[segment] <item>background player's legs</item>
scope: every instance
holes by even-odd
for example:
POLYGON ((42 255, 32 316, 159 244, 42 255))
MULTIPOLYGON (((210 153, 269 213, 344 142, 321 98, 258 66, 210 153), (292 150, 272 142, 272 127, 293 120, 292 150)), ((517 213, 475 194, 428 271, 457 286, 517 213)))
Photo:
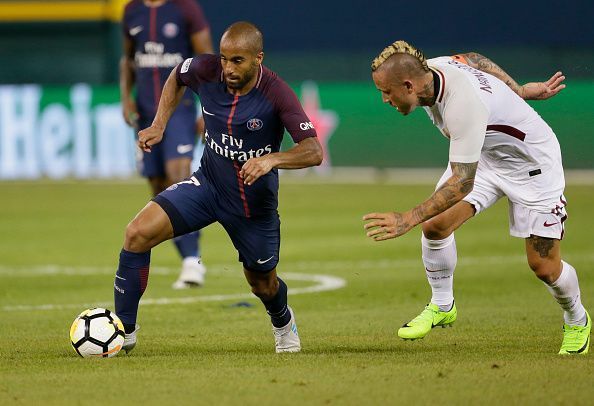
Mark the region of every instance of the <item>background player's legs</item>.
MULTIPOLYGON (((196 126, 196 106, 185 99, 178 107, 169 120, 163 142, 164 156, 164 165, 168 186, 182 181, 190 176, 192 172, 192 160, 197 137, 196 126)), ((179 235, 174 239, 174 243, 183 261, 179 278, 171 285, 175 289, 183 289, 203 285, 206 269, 201 262, 199 244, 200 232, 196 231, 188 234, 179 235)))
MULTIPOLYGON (((189 177, 191 173, 191 158, 185 157, 172 159, 167 161, 165 166, 168 186, 181 181, 189 177)), ((200 232, 196 231, 177 237, 173 240, 181 257, 185 260, 187 259, 196 261, 200 258, 198 240, 200 232)))
MULTIPOLYGON (((204 276, 206 270, 201 261, 198 242, 200 235, 200 231, 196 231, 176 237, 173 241, 182 259, 182 271, 179 278, 172 286, 177 289, 183 289, 188 287, 201 286, 204 282, 204 276)), ((186 157, 169 160, 165 168, 166 176, 152 176, 148 177, 149 183, 153 196, 156 196, 172 184, 179 182, 190 176, 191 159, 186 157)))
POLYGON ((560 241, 556 239, 541 237, 533 235, 525 239, 528 264, 538 278, 544 282, 550 292, 557 301, 564 311, 564 320, 567 325, 574 325, 584 326, 587 320, 586 311, 581 302, 580 291, 578 279, 575 269, 571 265, 566 262, 561 260, 560 247, 560 241))
POLYGON ((475 214, 474 206, 465 201, 461 201, 446 211, 422 224, 423 233, 422 238, 422 255, 428 281, 432 290, 432 297, 431 302, 439 307, 441 311, 449 311, 453 304, 453 276, 457 261, 457 254, 456 245, 453 232, 475 214))
POLYGON ((164 176, 152 176, 147 178, 151 189, 152 197, 156 196, 168 187, 167 180, 168 179, 164 176))
POLYGON ((127 226, 125 237, 124 246, 120 254, 120 259, 114 285, 115 312, 124 324, 127 333, 131 333, 135 327, 139 301, 147 286, 150 260, 150 249, 163 241, 173 237, 173 229, 169 218, 163 209, 157 204, 150 201, 127 226))

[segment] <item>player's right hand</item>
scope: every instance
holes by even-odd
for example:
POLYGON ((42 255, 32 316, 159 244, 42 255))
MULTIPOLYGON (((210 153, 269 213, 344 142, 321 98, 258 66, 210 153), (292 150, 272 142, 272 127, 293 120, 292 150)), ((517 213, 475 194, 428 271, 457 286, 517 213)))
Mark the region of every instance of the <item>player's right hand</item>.
POLYGON ((151 147, 161 141, 163 137, 163 129, 155 126, 151 126, 138 132, 138 144, 139 148, 146 152, 151 152, 151 147))
POLYGON ((123 116, 125 121, 128 125, 132 127, 137 128, 139 115, 138 114, 136 104, 133 99, 128 98, 127 100, 122 100, 122 106, 123 116))

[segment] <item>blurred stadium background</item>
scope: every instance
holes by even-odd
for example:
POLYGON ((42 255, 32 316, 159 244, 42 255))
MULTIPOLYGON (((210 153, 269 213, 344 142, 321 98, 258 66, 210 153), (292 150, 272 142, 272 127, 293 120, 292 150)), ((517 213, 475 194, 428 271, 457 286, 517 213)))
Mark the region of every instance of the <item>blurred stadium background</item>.
MULTIPOLYGON (((294 358, 274 355, 268 321, 254 297, 239 307, 235 295, 248 292, 228 237, 219 225, 205 228, 203 253, 209 272, 206 288, 189 292, 169 289, 179 267, 178 255, 171 243, 162 244, 153 253, 150 287, 143 298, 168 305, 142 306, 142 342, 131 356, 119 356, 111 362, 81 362, 70 347, 67 330, 75 315, 87 307, 112 301, 113 275, 125 225, 149 197, 148 187, 136 177, 134 136, 121 117, 118 86, 118 62, 121 51, 120 19, 125 1, 0 1, 0 376, 0 404, 205 404, 270 405, 387 404, 592 404, 594 367, 592 356, 569 360, 556 355, 561 338, 561 311, 527 267, 521 240, 508 238, 507 207, 503 201, 456 232, 459 260, 455 285, 460 318, 455 328, 436 331, 420 342, 397 341, 394 331, 423 305, 429 293, 420 256, 420 228, 399 239, 377 245, 363 235, 361 216, 368 211, 406 210, 430 194, 439 172, 446 166, 448 144, 420 110, 405 118, 383 103, 370 78, 370 60, 394 39, 406 39, 425 51, 427 57, 477 51, 493 59, 519 82, 547 79, 559 69, 567 75, 567 89, 550 100, 531 103, 557 133, 571 178, 586 182, 567 186, 570 210, 563 256, 578 269, 584 305, 592 312, 594 289, 591 206, 594 199, 594 119, 592 97, 594 93, 594 2, 586 0, 556 3, 532 0, 489 2, 437 2, 302 0, 297 2, 228 0, 200 0, 211 27, 215 49, 222 31, 235 20, 249 20, 260 26, 265 36, 265 64, 285 78, 300 96, 330 157, 328 166, 281 183, 280 213, 283 220, 282 276, 324 274, 345 280, 346 286, 336 291, 291 296, 305 350, 294 358)), ((292 276, 290 289, 311 286, 292 276)))
MULTIPOLYGON (((304 0, 296 3, 231 0, 220 2, 205 0, 200 2, 211 25, 215 49, 222 32, 232 21, 249 20, 259 25, 265 36, 265 64, 282 75, 300 95, 324 142, 333 167, 372 167, 376 168, 445 167, 447 144, 420 110, 406 120, 382 103, 370 79, 369 61, 387 44, 396 39, 406 39, 425 51, 428 57, 471 51, 477 51, 493 59, 519 81, 543 80, 559 69, 567 75, 568 88, 554 99, 536 104, 537 111, 550 123, 561 141, 566 168, 589 169, 594 166, 594 114, 590 111, 594 92, 594 30, 590 29, 594 3, 584 0, 573 1, 550 14, 539 1, 480 3, 463 0, 445 7, 439 4, 382 0, 364 3, 357 2, 304 0)), ((0 8, 0 179, 49 178, 131 177, 135 175, 133 135, 121 118, 117 85, 121 40, 120 20, 125 0, 1 1, 0 8)))

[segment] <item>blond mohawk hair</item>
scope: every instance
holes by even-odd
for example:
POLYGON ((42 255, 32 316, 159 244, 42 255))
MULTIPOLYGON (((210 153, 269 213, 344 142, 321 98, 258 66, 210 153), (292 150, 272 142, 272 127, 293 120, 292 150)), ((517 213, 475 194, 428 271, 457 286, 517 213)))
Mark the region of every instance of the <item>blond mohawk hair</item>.
POLYGON ((396 54, 407 54, 412 56, 416 58, 421 64, 424 70, 428 71, 429 69, 427 65, 426 59, 423 53, 419 50, 405 41, 401 40, 398 40, 388 46, 372 61, 371 68, 372 72, 374 72, 388 59, 392 56, 396 54))

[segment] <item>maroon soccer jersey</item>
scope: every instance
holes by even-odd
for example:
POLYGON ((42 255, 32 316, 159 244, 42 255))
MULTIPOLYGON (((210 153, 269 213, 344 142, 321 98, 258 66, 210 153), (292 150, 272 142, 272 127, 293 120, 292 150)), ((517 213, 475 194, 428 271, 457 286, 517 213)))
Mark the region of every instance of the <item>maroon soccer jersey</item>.
MULTIPOLYGON (((172 69, 185 59, 193 55, 193 51, 190 36, 209 27, 200 6, 195 0, 168 0, 157 7, 149 7, 141 0, 133 0, 126 5, 123 18, 122 27, 124 34, 132 41, 134 48, 137 100, 140 115, 151 115, 155 113, 163 86, 172 69)), ((191 100, 192 94, 188 91, 184 98, 191 100)))
POLYGON ((223 79, 220 55, 202 55, 198 57, 187 59, 177 67, 177 78, 178 84, 187 86, 198 94, 202 105, 206 128, 206 147, 201 161, 202 171, 207 181, 213 185, 218 195, 231 212, 250 217, 277 209, 278 195, 278 171, 275 169, 260 178, 251 186, 245 185, 238 175, 241 167, 248 159, 279 151, 285 128, 296 143, 308 137, 316 137, 316 132, 295 94, 286 83, 266 67, 259 67, 257 84, 247 95, 239 96, 230 94, 223 79))

